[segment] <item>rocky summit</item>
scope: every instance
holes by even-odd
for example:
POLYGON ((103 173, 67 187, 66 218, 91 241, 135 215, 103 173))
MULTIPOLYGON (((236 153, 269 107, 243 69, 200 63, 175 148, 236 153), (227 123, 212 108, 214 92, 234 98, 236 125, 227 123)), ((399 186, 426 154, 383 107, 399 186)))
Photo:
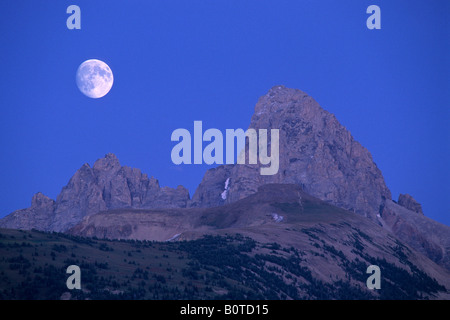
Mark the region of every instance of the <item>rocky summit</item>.
POLYGON ((282 86, 276 86, 258 100, 249 128, 258 129, 279 129, 280 165, 278 173, 272 176, 260 176, 259 165, 239 165, 219 167, 208 171, 196 192, 193 205, 211 206, 220 203, 230 203, 243 198, 257 191, 259 186, 269 183, 291 183, 299 185, 308 193, 330 203, 366 216, 375 221, 384 199, 391 199, 391 194, 381 173, 368 150, 355 140, 347 129, 339 123, 335 116, 321 108, 317 102, 303 91, 282 86), (229 182, 225 200, 222 196, 227 178, 229 182))
POLYGON ((85 217, 105 210, 119 208, 162 208, 185 207, 189 199, 189 191, 181 186, 175 189, 159 186, 158 180, 141 173, 139 169, 122 166, 114 154, 109 153, 103 158, 96 161, 92 167, 85 163, 72 177, 68 183, 62 190, 55 201, 40 193, 33 196, 30 208, 15 211, 0 221, 0 226, 5 228, 24 229, 35 229, 47 231, 64 231, 78 223, 85 217))

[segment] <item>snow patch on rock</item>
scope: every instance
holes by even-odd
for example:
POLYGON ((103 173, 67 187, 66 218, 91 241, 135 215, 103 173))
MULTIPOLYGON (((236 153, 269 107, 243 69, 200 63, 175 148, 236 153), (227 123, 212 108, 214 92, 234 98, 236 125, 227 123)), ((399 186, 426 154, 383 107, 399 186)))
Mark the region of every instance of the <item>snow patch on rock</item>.
POLYGON ((176 234, 167 240, 165 241, 167 242, 176 240, 181 234, 182 233, 177 233, 179 234, 176 234))
POLYGON ((224 200, 228 199, 227 198, 228 191, 229 187, 229 184, 230 178, 227 178, 225 182, 224 190, 221 194, 221 198, 224 200))
POLYGON ((272 219, 276 222, 278 223, 283 221, 284 219, 284 217, 280 215, 279 215, 276 213, 272 213, 272 219))

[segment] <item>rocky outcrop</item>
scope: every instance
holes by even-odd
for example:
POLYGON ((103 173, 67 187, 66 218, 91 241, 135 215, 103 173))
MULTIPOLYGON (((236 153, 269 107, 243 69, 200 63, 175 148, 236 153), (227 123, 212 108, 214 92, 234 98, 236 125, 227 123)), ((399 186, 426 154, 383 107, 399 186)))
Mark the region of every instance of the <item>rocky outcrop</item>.
POLYGON ((63 231, 67 228, 75 224, 85 216, 90 215, 107 208, 102 192, 102 187, 97 183, 97 179, 92 169, 88 164, 84 164, 72 177, 67 185, 63 188, 56 201, 56 207, 54 216, 50 223, 49 229, 53 231, 63 231))
POLYGON ((212 204, 222 203, 223 182, 229 177, 229 189, 225 203, 231 203, 256 192, 259 186, 269 183, 291 183, 299 185, 310 194, 335 205, 367 216, 374 220, 379 211, 384 199, 391 199, 391 194, 380 171, 374 162, 370 153, 353 138, 348 130, 339 123, 335 116, 321 108, 314 99, 302 91, 281 86, 275 86, 257 102, 249 128, 260 129, 279 129, 279 143, 280 165, 278 173, 272 176, 260 176, 260 165, 236 165, 226 168, 216 168, 207 172, 196 193, 203 203, 212 204), (211 187, 210 176, 215 181, 211 187))
POLYGON ((154 178, 149 178, 138 169, 122 166, 116 156, 110 153, 95 162, 92 168, 86 163, 73 175, 69 182, 62 190, 55 201, 39 193, 33 197, 31 207, 14 212, 0 221, 0 227, 20 229, 29 229, 33 228, 48 231, 65 231, 79 222, 85 217, 108 209, 125 208, 184 208, 190 200, 188 190, 181 186, 174 189, 167 187, 160 187, 158 181, 154 178))
POLYGON ((381 214, 383 220, 391 231, 400 239, 416 250, 420 252, 435 262, 450 270, 450 228, 423 215, 414 212, 389 200, 387 200, 381 214))
POLYGON ((49 231, 50 229, 49 222, 53 218, 56 205, 54 200, 53 200, 39 192, 32 197, 31 206, 28 208, 15 211, 7 216, 0 220, 0 227, 15 229, 28 229, 26 230, 35 229, 49 231))
MULTIPOLYGON (((190 207, 211 207, 220 206, 226 203, 228 195, 228 190, 225 188, 227 180, 230 176, 234 165, 224 165, 208 170, 205 174, 200 184, 196 190, 194 194, 190 203, 190 207)), ((230 185, 231 181, 228 179, 228 186, 230 185)))
POLYGON ((407 194, 400 194, 398 200, 398 204, 414 212, 419 213, 423 215, 422 207, 421 204, 416 201, 411 195, 407 194))

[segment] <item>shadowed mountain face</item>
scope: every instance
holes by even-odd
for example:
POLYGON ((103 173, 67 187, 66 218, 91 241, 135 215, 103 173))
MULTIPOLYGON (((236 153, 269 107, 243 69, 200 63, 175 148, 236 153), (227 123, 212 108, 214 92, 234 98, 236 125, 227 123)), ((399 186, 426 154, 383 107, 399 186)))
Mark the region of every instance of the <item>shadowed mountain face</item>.
POLYGON ((344 222, 364 228, 371 228, 382 229, 382 227, 366 218, 352 212, 337 207, 305 193, 297 184, 268 184, 259 187, 257 192, 235 202, 218 207, 208 208, 192 208, 184 209, 180 208, 164 209, 119 209, 103 211, 86 217, 78 224, 67 232, 71 234, 92 237, 116 239, 133 239, 163 241, 171 239, 175 236, 181 239, 205 232, 215 232, 219 230, 227 230, 255 228, 275 228, 279 226, 288 227, 300 224, 304 226, 313 225, 320 223, 336 223, 344 222))
MULTIPOLYGON (((280 165, 278 173, 272 176, 260 176, 260 165, 224 165, 207 171, 191 200, 187 190, 180 185, 176 189, 161 187, 155 178, 149 178, 138 169, 121 166, 115 155, 109 154, 95 162, 91 168, 87 163, 78 170, 63 189, 55 201, 40 193, 33 197, 31 207, 16 211, 0 220, 0 228, 35 229, 47 231, 66 231, 71 228, 84 235, 96 235, 114 238, 133 237, 146 239, 150 235, 156 239, 163 240, 188 231, 208 230, 252 226, 246 219, 259 226, 272 219, 273 204, 263 207, 257 202, 248 203, 262 186, 275 183, 284 191, 282 184, 292 184, 300 187, 304 195, 309 194, 331 205, 357 213, 362 219, 354 223, 360 223, 367 220, 394 234, 404 242, 436 262, 450 269, 450 228, 425 217, 419 204, 410 195, 401 195, 398 205, 391 201, 391 194, 369 152, 357 142, 333 115, 322 109, 314 99, 302 91, 276 86, 258 100, 249 128, 260 129, 279 129, 280 165), (166 209, 148 212, 127 209, 157 209, 166 209), (260 212, 249 218, 247 212, 260 212), (109 212, 108 217, 104 214, 93 216, 99 212, 109 212), (209 215, 210 208, 220 207, 212 209, 215 215, 209 215), (140 223, 135 223, 140 215, 142 219, 140 223)), ((284 196, 273 187, 270 194, 264 194, 275 202, 274 196, 284 196)))
POLYGON ((268 224, 273 225, 275 215, 282 217, 281 210, 273 205, 280 201, 301 210, 305 200, 319 203, 321 208, 332 208, 340 212, 345 211, 325 203, 304 193, 298 185, 271 185, 261 186, 260 191, 236 202, 219 207, 209 208, 193 208, 183 209, 179 208, 146 210, 124 209, 110 210, 86 217, 83 221, 67 231, 72 234, 92 237, 134 239, 164 241, 178 235, 184 237, 186 232, 200 232, 221 229, 244 228, 268 224))

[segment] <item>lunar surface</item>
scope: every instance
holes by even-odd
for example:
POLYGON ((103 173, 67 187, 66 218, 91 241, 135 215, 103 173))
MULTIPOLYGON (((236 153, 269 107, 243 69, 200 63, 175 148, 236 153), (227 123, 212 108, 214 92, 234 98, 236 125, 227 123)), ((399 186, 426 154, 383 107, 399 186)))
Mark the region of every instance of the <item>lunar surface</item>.
POLYGON ((77 85, 81 92, 88 97, 93 98, 100 98, 106 95, 110 90, 113 84, 113 75, 111 70, 107 64, 102 61, 94 59, 89 59, 91 60, 84 61, 79 67, 77 71, 76 78, 77 85))

